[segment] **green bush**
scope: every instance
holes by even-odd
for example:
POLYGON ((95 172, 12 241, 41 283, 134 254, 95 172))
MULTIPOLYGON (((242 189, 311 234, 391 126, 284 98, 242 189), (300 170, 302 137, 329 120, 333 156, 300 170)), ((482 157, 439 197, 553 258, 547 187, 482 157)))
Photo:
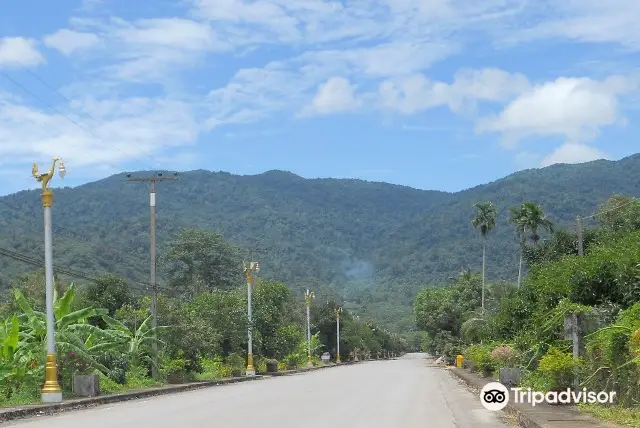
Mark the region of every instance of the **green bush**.
POLYGON ((124 386, 124 390, 134 390, 147 388, 161 385, 161 383, 156 381, 149 377, 148 369, 142 367, 138 367, 134 366, 126 373, 126 382, 124 386))
POLYGON ((177 374, 184 375, 186 372, 186 360, 179 358, 170 359, 163 362, 162 367, 162 373, 166 376, 177 374))
POLYGON ((517 365, 518 359, 518 355, 514 349, 510 346, 506 345, 502 345, 494 348, 490 353, 491 359, 495 364, 496 368, 513 367, 517 365))
POLYGON ((232 373, 231 366, 225 364, 221 357, 216 357, 212 359, 201 359, 200 364, 203 368, 202 372, 195 375, 195 379, 199 381, 207 381, 230 377, 232 373))
POLYGON ((111 394, 125 391, 126 387, 122 384, 116 382, 109 377, 104 375, 100 373, 100 388, 101 394, 111 394))
POLYGON ((494 346, 488 345, 483 345, 479 344, 477 345, 473 345, 467 348, 464 354, 465 358, 471 361, 476 371, 485 375, 489 375, 496 369, 495 362, 491 358, 491 352, 494 346))
POLYGON ((231 353, 226 359, 227 364, 231 367, 231 376, 236 377, 240 376, 246 371, 246 366, 245 359, 236 353, 231 353))
POLYGON ((640 400, 640 385, 637 381, 638 375, 640 356, 640 302, 619 313, 613 324, 601 329, 587 338, 585 358, 585 365, 586 385, 590 388, 596 390, 613 390, 617 392, 618 402, 624 405, 631 405, 640 400))
POLYGON ((548 351, 541 359, 538 366, 538 372, 544 376, 548 382, 551 390, 565 389, 571 387, 575 377, 579 372, 584 362, 580 359, 574 359, 572 354, 564 352, 558 348, 551 346, 548 351))

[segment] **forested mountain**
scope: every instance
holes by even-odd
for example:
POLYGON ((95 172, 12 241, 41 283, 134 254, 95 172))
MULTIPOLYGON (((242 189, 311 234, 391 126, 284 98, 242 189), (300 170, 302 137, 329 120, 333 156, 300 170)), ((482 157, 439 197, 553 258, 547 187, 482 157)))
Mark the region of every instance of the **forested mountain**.
MULTIPOLYGON (((531 199, 540 205, 558 226, 570 227, 577 215, 588 216, 614 192, 635 196, 640 193, 640 154, 617 161, 598 161, 577 165, 560 165, 519 172, 494 182, 456 193, 425 191, 390 184, 338 179, 304 179, 288 172, 272 171, 252 176, 239 176, 223 172, 193 171, 181 174, 178 181, 157 184, 157 223, 159 252, 186 227, 213 229, 222 233, 228 241, 245 248, 262 247, 266 252, 256 256, 262 263, 261 277, 278 279, 297 289, 323 285, 342 295, 365 312, 389 319, 395 316, 391 305, 409 308, 419 284, 446 281, 465 267, 480 269, 482 244, 478 234, 471 226, 475 202, 491 200, 498 208, 497 227, 490 233, 487 257, 487 279, 516 280, 518 264, 518 245, 513 227, 507 221, 507 208, 531 199)), ((53 212, 55 264, 98 275, 109 271, 135 281, 148 281, 148 239, 149 217, 147 188, 141 183, 132 183, 122 174, 74 188, 56 188, 53 212)), ((0 247, 42 259, 42 211, 38 190, 29 190, 0 198, 0 247)), ((0 287, 19 272, 33 268, 0 256, 0 287)), ((405 322, 411 324, 410 317, 405 310, 405 322)), ((139 171, 131 176, 149 175, 139 171)))

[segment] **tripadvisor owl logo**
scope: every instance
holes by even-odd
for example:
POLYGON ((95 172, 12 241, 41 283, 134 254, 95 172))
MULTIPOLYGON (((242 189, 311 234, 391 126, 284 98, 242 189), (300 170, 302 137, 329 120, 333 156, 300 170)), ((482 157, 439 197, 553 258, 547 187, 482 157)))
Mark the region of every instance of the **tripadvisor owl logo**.
POLYGON ((496 411, 504 409, 507 405, 509 401, 509 390, 502 383, 496 382, 490 382, 483 387, 480 393, 480 399, 481 403, 487 410, 496 411))
POLYGON ((496 411, 504 409, 510 401, 516 404, 528 404, 534 407, 539 404, 545 403, 552 404, 576 404, 580 403, 591 404, 614 404, 616 397, 616 392, 599 391, 601 392, 589 391, 585 388, 581 390, 575 390, 568 388, 562 391, 552 391, 545 393, 516 387, 509 390, 504 384, 497 382, 490 382, 483 387, 480 393, 480 399, 481 403, 487 410, 496 411))

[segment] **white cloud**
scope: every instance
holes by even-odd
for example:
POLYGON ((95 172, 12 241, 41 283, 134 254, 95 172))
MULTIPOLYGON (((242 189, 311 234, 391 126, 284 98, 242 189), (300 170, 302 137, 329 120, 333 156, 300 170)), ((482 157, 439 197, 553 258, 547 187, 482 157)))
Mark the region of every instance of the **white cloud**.
POLYGON ((359 107, 362 103, 355 97, 355 89, 349 81, 343 77, 332 77, 327 82, 320 86, 311 104, 301 113, 304 115, 321 114, 320 115, 350 111, 359 107))
POLYGON ((216 35, 209 24, 177 17, 165 18, 141 19, 130 21, 114 17, 106 22, 94 19, 71 19, 73 30, 63 29, 45 39, 45 43, 57 48, 67 54, 83 48, 88 54, 88 47, 100 48, 100 55, 91 51, 91 55, 106 64, 101 67, 102 75, 107 79, 135 83, 166 82, 173 77, 174 73, 195 65, 205 58, 205 54, 224 52, 231 48, 230 44, 216 35), (95 33, 101 34, 99 39, 95 33))
POLYGON ((118 78, 129 81, 136 82, 163 81, 168 77, 174 69, 179 69, 194 65, 204 58, 204 54, 211 52, 222 52, 227 50, 231 47, 225 42, 217 38, 209 25, 190 20, 178 18, 164 18, 139 20, 131 23, 120 19, 112 19, 113 26, 109 27, 109 34, 114 45, 122 48, 118 55, 121 61, 112 67, 108 68, 108 72, 118 78))
POLYGON ((518 31, 513 31, 509 37, 512 42, 518 42, 543 38, 555 38, 560 37, 581 42, 614 43, 634 49, 640 49, 640 33, 637 28, 637 24, 640 19, 640 8, 637 2, 626 0, 567 0, 548 3, 537 0, 529 2, 530 16, 539 14, 536 20, 523 21, 524 26, 518 31))
POLYGON ((132 23, 119 19, 113 19, 115 26, 112 30, 112 35, 124 43, 138 46, 161 47, 191 51, 205 51, 226 48, 226 44, 216 38, 211 27, 206 24, 190 20, 178 18, 163 18, 159 19, 142 19, 132 23))
POLYGON ((4 38, 0 38, 0 68, 7 67, 13 67, 18 68, 29 67, 39 65, 45 62, 44 58, 37 49, 35 40, 19 37, 6 37, 4 38))
POLYGON ((461 112, 465 106, 474 106, 477 101, 494 102, 504 102, 528 89, 529 83, 526 77, 521 74, 513 74, 497 69, 486 69, 478 70, 464 69, 455 74, 452 83, 433 81, 421 74, 417 74, 399 79, 385 80, 379 87, 380 106, 385 109, 395 110, 403 114, 413 114, 427 109, 447 105, 452 111, 461 112))
POLYGON ((68 113, 69 120, 61 115, 46 113, 36 109, 15 97, 0 94, 0 159, 10 159, 14 162, 29 162, 33 160, 58 156, 77 168, 95 167, 100 165, 122 170, 123 163, 135 159, 153 161, 157 153, 172 147, 181 147, 195 143, 200 127, 196 112, 188 103, 167 98, 126 98, 94 99, 90 97, 73 100, 74 110, 86 112, 95 118, 95 122, 87 120, 84 116, 68 113))
POLYGON ((559 163, 574 164, 587 162, 600 159, 609 159, 608 155, 598 149, 583 144, 567 143, 558 148, 541 162, 541 166, 547 166, 559 163))
POLYGON ((586 78, 569 78, 563 77, 550 82, 539 85, 526 92, 508 105, 498 116, 486 118, 480 122, 477 129, 481 132, 502 132, 505 136, 505 144, 512 145, 523 138, 534 137, 562 136, 574 142, 590 140, 596 137, 601 127, 621 123, 622 115, 619 103, 619 96, 635 87, 633 83, 619 77, 612 77, 601 82, 586 78))
POLYGON ((378 40, 391 37, 396 40, 437 35, 440 40, 448 40, 451 32, 463 27, 481 26, 507 13, 519 10, 519 2, 504 0, 479 0, 472 2, 465 0, 422 0, 418 1, 396 0, 362 0, 355 2, 346 2, 315 0, 259 0, 255 1, 235 0, 188 0, 193 6, 193 16, 213 21, 217 29, 227 34, 236 45, 296 43, 309 45, 350 40, 378 40))
POLYGON ((334 73, 343 73, 348 72, 361 77, 372 78, 382 78, 392 76, 400 76, 409 74, 429 68, 432 64, 452 54, 458 48, 451 43, 445 41, 441 42, 417 39, 412 41, 397 41, 379 44, 369 47, 346 49, 311 51, 293 59, 292 62, 313 66, 318 69, 322 68, 334 73))
POLYGON ((49 47, 55 49, 68 56, 77 51, 87 49, 96 45, 101 41, 97 35, 90 33, 77 32, 66 29, 62 29, 50 35, 45 36, 43 39, 44 44, 49 47))

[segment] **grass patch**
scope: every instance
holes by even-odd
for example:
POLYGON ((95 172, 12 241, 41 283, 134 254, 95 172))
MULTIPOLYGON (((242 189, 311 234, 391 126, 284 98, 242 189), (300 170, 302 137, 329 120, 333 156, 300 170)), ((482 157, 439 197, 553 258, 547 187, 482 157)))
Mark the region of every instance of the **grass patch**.
POLYGON ((608 406, 593 404, 578 404, 579 408, 583 411, 601 420, 615 423, 622 426, 629 427, 640 428, 640 407, 625 408, 617 406, 608 406))
POLYGON ((195 374, 195 379, 198 381, 210 381, 224 378, 231 377, 232 371, 232 366, 223 363, 222 359, 218 358, 219 359, 205 359, 201 360, 201 364, 203 368, 203 372, 195 374))
POLYGON ((40 388, 34 385, 26 385, 11 393, 10 398, 7 399, 5 394, 0 394, 0 407, 12 407, 28 405, 39 404, 41 399, 40 394, 41 393, 40 388))

